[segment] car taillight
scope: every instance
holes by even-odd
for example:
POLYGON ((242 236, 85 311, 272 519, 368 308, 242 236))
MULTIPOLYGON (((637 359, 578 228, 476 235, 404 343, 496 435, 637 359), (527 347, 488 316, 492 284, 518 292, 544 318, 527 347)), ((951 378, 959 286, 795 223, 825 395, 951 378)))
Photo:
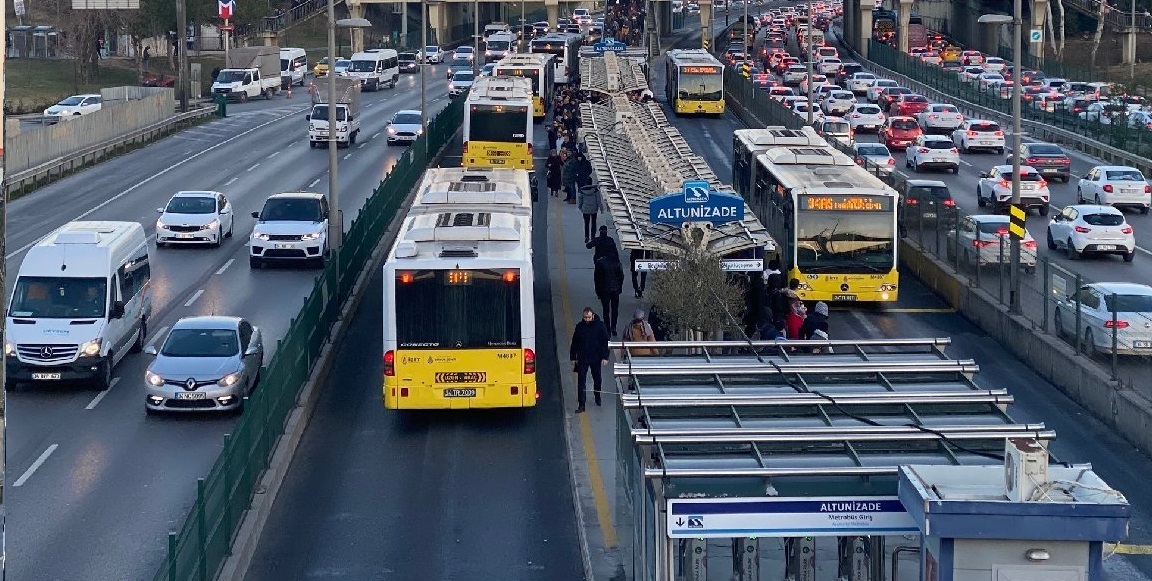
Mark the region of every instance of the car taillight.
POLYGON ((889 157, 888 161, 888 165, 895 165, 895 161, 894 158, 890 157, 889 157))
POLYGON ((1107 320, 1103 322, 1105 328, 1112 328, 1123 329, 1128 327, 1129 323, 1120 319, 1115 321, 1111 320, 1107 320))
POLYGON ((1039 158, 1031 157, 1030 157, 1025 160, 1026 165, 1032 165, 1040 162, 1039 158))
POLYGON ((1011 184, 1010 180, 1005 179, 1001 179, 999 183, 1000 186, 1004 188, 1010 188, 1011 184))
POLYGON ((395 375, 394 363, 395 357, 395 351, 390 350, 385 353, 383 358, 384 364, 384 375, 390 377, 395 375))
POLYGON ((864 163, 864 159, 860 157, 856 157, 855 159, 855 163, 859 165, 863 165, 864 163))
POLYGON ((1028 240, 1030 241, 1026 241, 1022 242, 1022 247, 1032 249, 1036 248, 1036 242, 1033 240, 1028 240))
POLYGON ((1108 193, 1112 193, 1114 190, 1113 186, 1111 184, 1107 184, 1102 187, 1103 191, 1108 193))
POLYGON ((1152 193, 1152 185, 1150 185, 1146 184, 1144 187, 1144 192, 1147 193, 1152 193))
POLYGON ((987 240, 973 240, 972 244, 976 248, 982 248, 990 246, 997 243, 995 241, 987 240))
POLYGON ((1074 227, 1075 231, 1079 233, 1088 233, 1092 230, 1091 229, 1087 227, 1077 225, 1077 226, 1074 227))
POLYGON ((958 149, 954 147, 950 149, 950 153, 954 154, 958 154, 958 149))
POLYGON ((929 152, 929 149, 924 147, 922 147, 917 149, 918 153, 924 154, 929 152))
POLYGON ((1126 234, 1132 234, 1133 230, 1130 226, 1126 226, 1121 229, 1121 233, 1126 234))
POLYGON ((952 199, 946 199, 942 201, 942 205, 946 207, 955 207, 955 201, 952 199))
POLYGON ((911 198, 906 201, 907 205, 913 206, 918 205, 918 199, 912 198, 911 198))
POLYGON ((860 114, 856 113, 855 113, 850 117, 855 118, 860 118, 861 116, 860 114))
POLYGON ((536 373, 536 357, 534 351, 526 347, 523 351, 524 362, 523 373, 526 375, 536 373))
POLYGON ((966 132, 966 136, 969 137, 976 137, 978 133, 975 131, 970 130, 966 132))

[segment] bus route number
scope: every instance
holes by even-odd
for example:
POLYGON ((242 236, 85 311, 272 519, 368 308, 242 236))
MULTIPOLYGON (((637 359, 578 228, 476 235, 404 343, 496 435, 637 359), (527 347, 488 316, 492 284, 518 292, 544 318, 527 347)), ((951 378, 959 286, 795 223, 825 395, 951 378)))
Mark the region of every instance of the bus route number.
POLYGON ((516 353, 498 353, 497 356, 498 359, 514 359, 518 356, 517 355, 516 353))

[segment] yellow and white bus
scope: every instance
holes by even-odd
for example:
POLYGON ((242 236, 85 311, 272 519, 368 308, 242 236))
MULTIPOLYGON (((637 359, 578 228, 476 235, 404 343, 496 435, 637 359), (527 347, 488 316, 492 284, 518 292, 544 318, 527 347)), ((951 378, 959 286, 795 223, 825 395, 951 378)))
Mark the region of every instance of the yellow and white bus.
POLYGON ((579 52, 583 42, 583 35, 572 33, 552 32, 532 40, 529 46, 529 53, 536 53, 549 54, 554 56, 554 76, 556 84, 579 84, 579 52))
POLYGON ((693 114, 709 114, 722 115, 725 111, 723 64, 705 49, 675 49, 667 51, 666 86, 666 94, 669 105, 676 115, 693 114))
POLYGON ((538 398, 536 374, 535 311, 533 289, 531 193, 528 172, 521 170, 492 169, 436 168, 426 170, 415 201, 406 216, 383 269, 383 406, 388 409, 462 409, 535 406, 538 398))
POLYGON ((809 301, 896 302, 898 295, 898 266, 897 192, 818 136, 810 126, 795 131, 776 126, 763 129, 737 130, 734 142, 734 185, 779 245, 781 264, 788 277, 800 280, 799 297, 809 301))
POLYGON ((533 116, 538 121, 545 119, 548 108, 553 99, 554 89, 554 68, 551 64, 551 57, 543 54, 521 53, 508 56, 498 62, 493 72, 493 77, 510 76, 527 78, 532 82, 533 104, 533 116))
POLYGON ((533 170, 533 97, 530 79, 518 77, 480 77, 474 83, 467 96, 464 113, 462 166, 467 168, 492 167, 533 170))

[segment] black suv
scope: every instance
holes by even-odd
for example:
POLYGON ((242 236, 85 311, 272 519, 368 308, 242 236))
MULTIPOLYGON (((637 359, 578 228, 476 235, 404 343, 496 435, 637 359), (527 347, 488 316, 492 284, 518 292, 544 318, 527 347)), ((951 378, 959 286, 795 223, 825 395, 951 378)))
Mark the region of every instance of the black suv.
POLYGON ((410 52, 401 52, 397 56, 399 71, 402 73, 415 73, 419 72, 419 66, 416 53, 410 52))
MULTIPOLYGON (((1060 146, 1049 143, 1023 143, 1020 150, 1021 156, 1020 164, 1031 166, 1037 170, 1040 174, 1046 177, 1054 177, 1067 184, 1071 178, 1070 157, 1060 146)), ((1004 163, 1009 164, 1013 163, 1013 156, 1010 151, 1004 163)))
POLYGON ((901 237, 908 236, 909 230, 918 230, 925 227, 936 228, 951 228, 955 225, 957 216, 957 207, 947 185, 943 181, 933 180, 909 179, 906 183, 904 191, 900 198, 899 219, 901 237))

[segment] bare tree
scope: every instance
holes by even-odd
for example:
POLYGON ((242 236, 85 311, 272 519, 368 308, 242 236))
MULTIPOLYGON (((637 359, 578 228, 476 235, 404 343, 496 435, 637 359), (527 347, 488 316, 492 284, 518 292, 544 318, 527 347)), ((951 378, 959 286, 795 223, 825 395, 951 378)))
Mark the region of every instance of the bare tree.
POLYGON ((1097 54, 1102 38, 1103 31, 1105 26, 1105 17, 1108 6, 1107 0, 1099 0, 1097 14, 1096 13, 1097 27, 1094 35, 1091 56, 1091 69, 1095 72, 1097 54))
POLYGON ((730 279, 729 274, 723 271, 717 257, 700 250, 691 250, 678 257, 673 258, 666 270, 654 272, 650 293, 654 305, 671 325, 682 331, 709 332, 740 327, 744 308, 744 293, 742 287, 730 279))

